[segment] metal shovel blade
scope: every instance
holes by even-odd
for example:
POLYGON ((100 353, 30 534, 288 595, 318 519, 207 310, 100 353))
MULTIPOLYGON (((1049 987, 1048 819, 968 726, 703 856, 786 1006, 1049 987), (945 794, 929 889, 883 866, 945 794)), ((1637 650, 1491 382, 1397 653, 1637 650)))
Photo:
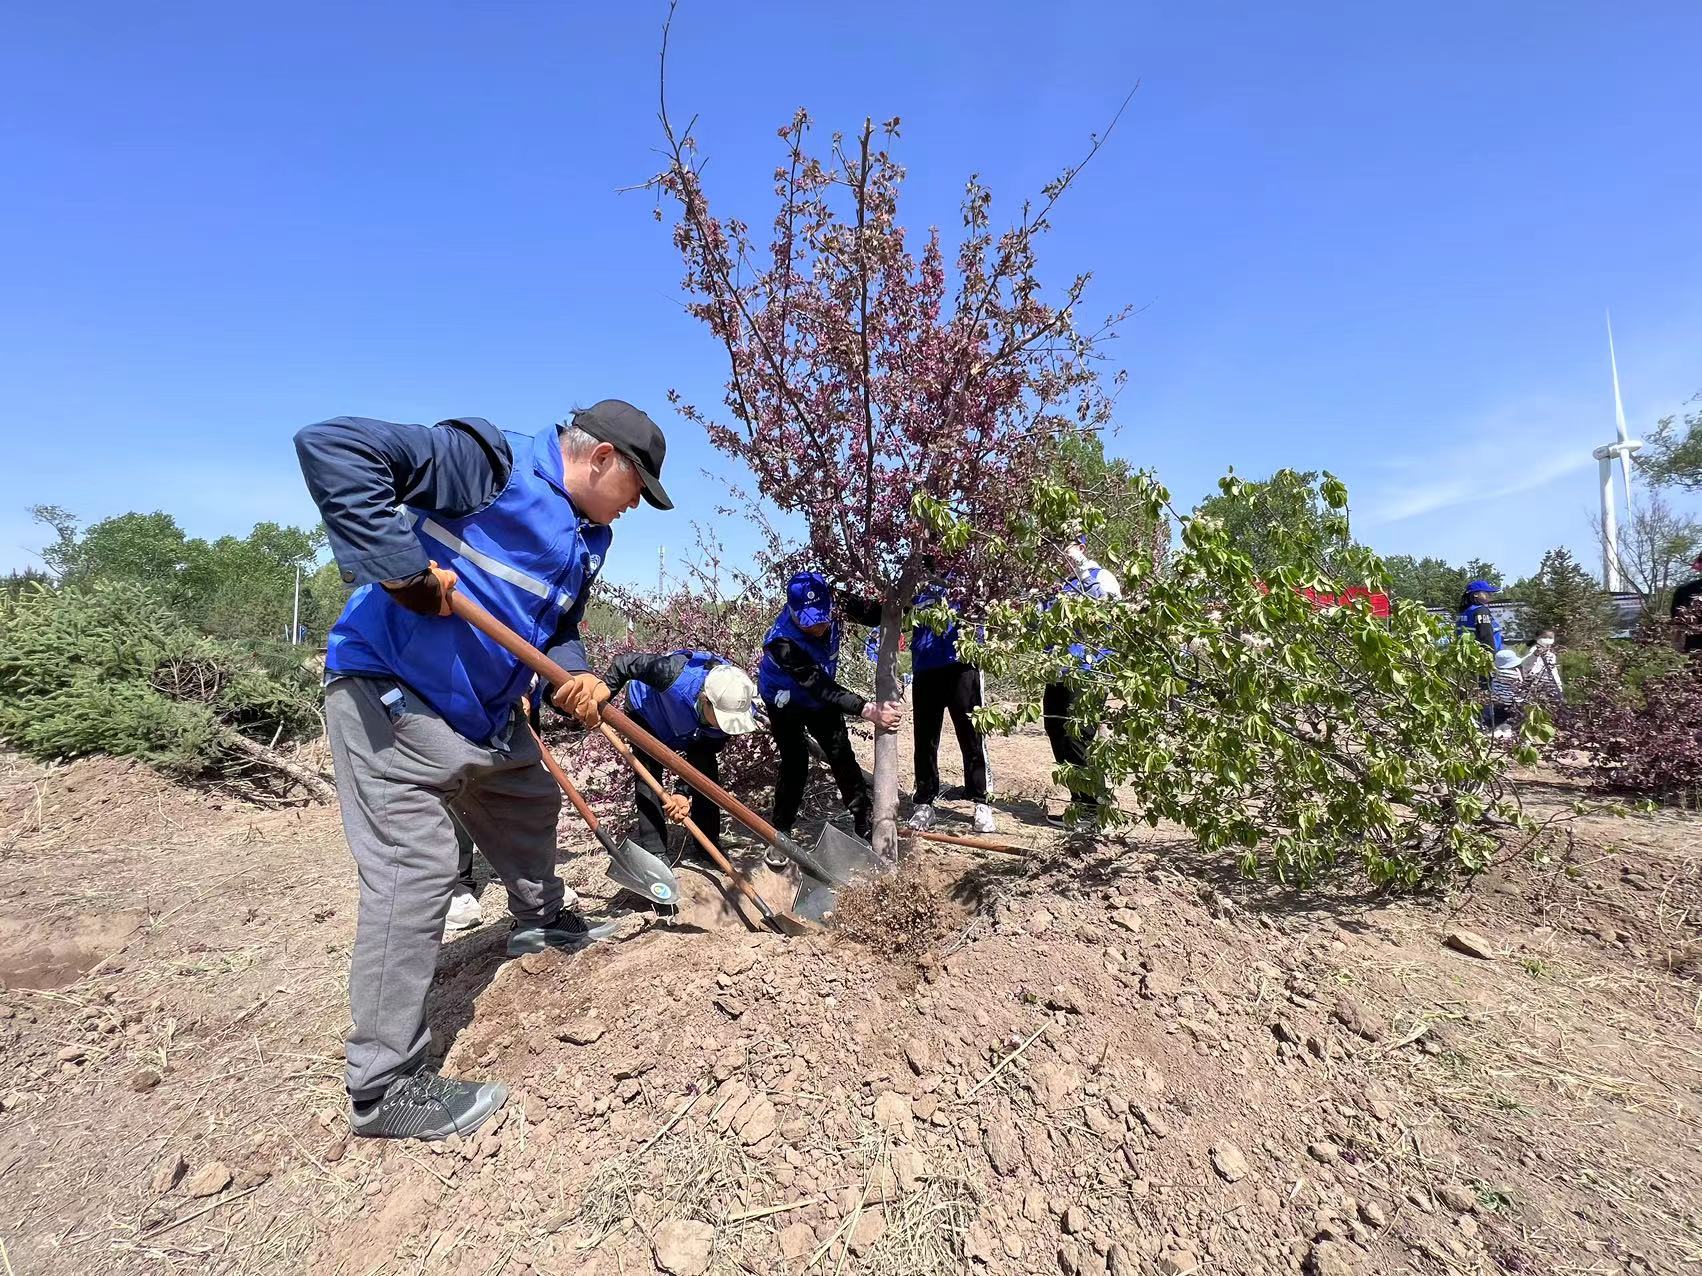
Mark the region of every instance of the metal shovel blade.
POLYGON ((671 906, 678 904, 680 896, 679 884, 670 866, 659 857, 631 840, 627 839, 610 849, 607 876, 618 885, 658 905, 671 906))
POLYGON ((796 915, 809 921, 820 922, 833 907, 839 888, 859 878, 865 878, 878 874, 884 867, 869 843, 828 823, 824 824, 813 855, 831 880, 824 880, 802 873, 793 909, 796 915))

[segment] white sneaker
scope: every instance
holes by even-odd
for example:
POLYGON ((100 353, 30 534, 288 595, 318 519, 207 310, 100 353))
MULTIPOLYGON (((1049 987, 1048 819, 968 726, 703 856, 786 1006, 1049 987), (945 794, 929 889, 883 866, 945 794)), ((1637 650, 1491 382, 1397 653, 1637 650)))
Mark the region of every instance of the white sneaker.
POLYGON ((993 810, 988 803, 977 803, 974 808, 973 817, 973 828, 978 833, 992 833, 996 831, 996 822, 993 810))
POLYGON ((453 895, 446 921, 446 929, 453 931, 465 930, 479 925, 482 921, 482 909, 478 898, 470 892, 458 890, 453 895))
POLYGON ((917 805, 912 812, 907 822, 909 828, 919 831, 925 831, 932 827, 935 817, 935 809, 932 803, 917 805))

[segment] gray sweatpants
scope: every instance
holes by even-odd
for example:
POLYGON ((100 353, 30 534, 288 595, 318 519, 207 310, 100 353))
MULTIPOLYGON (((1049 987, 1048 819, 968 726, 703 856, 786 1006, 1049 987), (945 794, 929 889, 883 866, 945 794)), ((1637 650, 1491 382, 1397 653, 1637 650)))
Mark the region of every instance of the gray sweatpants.
POLYGON ((458 867, 457 840, 445 803, 453 807, 508 890, 510 911, 519 922, 552 921, 564 900, 564 885, 555 871, 556 834, 561 794, 541 763, 536 743, 517 709, 507 752, 475 744, 457 732, 410 691, 389 680, 343 676, 326 688, 326 718, 345 833, 359 874, 359 911, 349 980, 353 1030, 346 1041, 347 1087, 355 1101, 376 1098, 393 1080, 415 1068, 432 1040, 424 1015, 458 867), (387 706, 380 698, 395 689, 402 695, 387 706))

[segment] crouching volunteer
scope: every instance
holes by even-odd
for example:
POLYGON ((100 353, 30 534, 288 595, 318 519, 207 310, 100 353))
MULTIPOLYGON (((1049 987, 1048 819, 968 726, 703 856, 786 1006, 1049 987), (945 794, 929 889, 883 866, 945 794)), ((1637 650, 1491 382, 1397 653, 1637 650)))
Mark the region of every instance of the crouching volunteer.
MULTIPOLYGON (((958 626, 955 618, 941 633, 924 623, 916 623, 910 636, 914 682, 913 727, 915 787, 909 826, 920 831, 932 827, 935 817, 934 803, 940 792, 938 752, 944 717, 949 711, 961 754, 965 785, 973 805, 973 827, 978 834, 996 832, 995 816, 988 800, 988 772, 985 743, 971 715, 982 704, 983 688, 981 670, 960 660, 957 651, 958 626)), ((958 609, 948 596, 949 577, 922 589, 912 603, 918 611, 946 603, 955 614, 958 609)))
MULTIPOLYGON (((623 652, 613 660, 604 680, 615 693, 624 690, 627 711, 633 719, 710 778, 719 782, 718 756, 729 739, 755 731, 754 699, 757 688, 748 675, 724 657, 703 651, 681 650, 668 653, 623 652)), ((720 846, 721 810, 714 802, 693 790, 689 798, 675 791, 662 799, 635 773, 636 841, 658 856, 666 851, 666 820, 681 821, 689 817, 713 844, 720 846)), ((661 764, 635 745, 634 752, 658 780, 667 774, 661 764)), ((686 841, 687 855, 702 854, 695 841, 686 841)))
MULTIPOLYGON (((1043 691, 1043 721, 1056 764, 1083 767, 1088 759, 1088 748, 1098 723, 1082 726, 1074 721, 1076 709, 1084 698, 1103 706, 1104 694, 1091 688, 1091 675, 1095 666, 1110 652, 1105 649, 1091 649, 1077 640, 1069 646, 1069 661, 1043 691)), ((1120 583, 1114 574, 1087 556, 1079 545, 1071 545, 1067 551, 1076 573, 1061 586, 1060 594, 1075 593, 1096 599, 1116 600, 1121 597, 1120 583)), ((1050 823, 1061 827, 1073 824, 1091 824, 1099 814, 1100 798, 1097 793, 1066 781, 1071 799, 1065 812, 1047 815, 1050 823)))
MULTIPOLYGON (((790 834, 797 819, 807 779, 809 761, 808 736, 816 740, 828 762, 859 837, 868 838, 872 830, 871 801, 868 783, 852 748, 844 720, 849 716, 864 718, 879 731, 896 731, 902 717, 899 704, 876 705, 836 682, 843 617, 862 625, 879 625, 880 605, 832 590, 818 572, 798 572, 788 582, 786 602, 764 640, 757 681, 780 758, 771 823, 781 832, 790 834)), ((771 847, 766 860, 772 868, 783 868, 790 862, 771 847)))
POLYGON ((433 1139, 474 1130, 507 1099, 503 1086, 451 1080, 424 1067, 431 1036, 423 1011, 457 874, 457 840, 448 807, 452 807, 507 888, 512 921, 508 954, 581 947, 595 936, 569 900, 554 865, 560 793, 542 765, 523 705, 533 675, 512 656, 449 612, 448 591, 458 588, 574 674, 550 693, 556 707, 592 725, 610 691, 587 666, 578 631, 588 592, 609 551, 612 522, 643 498, 660 509, 672 507, 659 481, 666 441, 650 418, 628 403, 607 399, 534 437, 502 431, 481 418, 458 419, 427 427, 343 416, 307 427, 294 440, 305 479, 324 519, 345 582, 359 585, 329 636, 325 711, 344 827, 359 878, 359 911, 349 979, 353 1026, 346 1043, 346 1080, 355 1135, 433 1139))

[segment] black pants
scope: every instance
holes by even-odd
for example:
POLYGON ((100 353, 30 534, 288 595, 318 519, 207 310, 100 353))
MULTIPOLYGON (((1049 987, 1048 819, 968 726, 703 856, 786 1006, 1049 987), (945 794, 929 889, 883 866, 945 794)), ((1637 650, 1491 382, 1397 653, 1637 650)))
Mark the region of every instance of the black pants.
POLYGON ((868 785, 850 742, 844 713, 832 708, 775 707, 768 706, 769 725, 779 753, 779 774, 777 778, 772 822, 779 831, 789 833, 797 818, 806 786, 810 756, 805 732, 819 743, 839 787, 840 795, 851 811, 858 836, 868 837, 871 825, 871 801, 868 785))
POLYGON ((477 888, 474 871, 475 842, 472 836, 452 809, 449 809, 450 818, 457 842, 458 854, 458 870, 455 891, 476 894, 477 888))
POLYGON ((965 784, 972 799, 979 804, 987 800, 987 770, 984 743, 971 718, 971 711, 981 704, 981 677, 979 669, 960 663, 955 663, 915 673, 913 684, 913 723, 915 786, 914 800, 917 805, 932 803, 938 797, 940 786, 937 757, 944 716, 949 711, 962 756, 965 784))
MULTIPOLYGON (((637 818, 633 839, 646 849, 660 855, 666 850, 666 817, 659 798, 646 782, 634 774, 634 801, 637 818)), ((692 789, 690 818, 714 845, 721 846, 721 811, 712 800, 692 789)), ((702 741, 693 741, 677 751, 710 779, 719 782, 718 760, 719 747, 702 741)), ((635 745, 634 753, 650 773, 667 787, 670 772, 635 745)), ((629 712, 634 721, 654 735, 656 730, 641 714, 629 712)), ((695 840, 687 838, 686 855, 701 855, 701 850, 695 840)))
MULTIPOLYGON (((1070 719, 1082 693, 1064 682, 1046 685, 1043 695, 1043 719, 1055 762, 1080 766, 1087 762, 1089 736, 1078 734, 1078 729, 1070 719)), ((1073 803, 1093 807, 1100 805, 1096 794, 1079 792, 1072 788, 1071 795, 1073 803)))

